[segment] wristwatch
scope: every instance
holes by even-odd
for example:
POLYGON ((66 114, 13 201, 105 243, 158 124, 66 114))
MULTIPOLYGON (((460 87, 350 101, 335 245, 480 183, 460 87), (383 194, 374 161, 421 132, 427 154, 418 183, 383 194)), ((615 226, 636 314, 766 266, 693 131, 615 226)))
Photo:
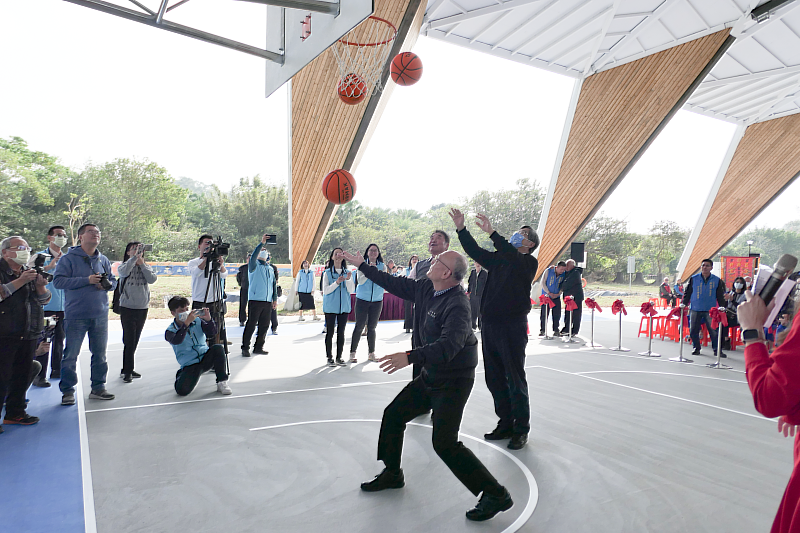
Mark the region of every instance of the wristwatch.
POLYGON ((742 332, 742 339, 746 342, 760 339, 759 329, 747 329, 742 332))

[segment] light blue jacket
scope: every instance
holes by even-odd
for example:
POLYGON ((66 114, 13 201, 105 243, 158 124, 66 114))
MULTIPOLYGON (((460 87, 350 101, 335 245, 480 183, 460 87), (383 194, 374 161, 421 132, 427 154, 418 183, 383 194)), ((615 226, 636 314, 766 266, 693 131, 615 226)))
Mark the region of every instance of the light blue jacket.
MULTIPOLYGON (((50 302, 43 307, 44 311, 59 312, 64 312, 64 291, 54 287, 53 282, 51 282, 45 287, 50 291, 52 296, 50 302)), ((44 266, 49 265, 52 261, 52 256, 46 259, 45 258, 44 266)), ((50 255, 49 247, 39 253, 50 255)))
MULTIPOLYGON (((358 275, 358 284, 356 290, 356 297, 362 301, 373 302, 383 301, 384 289, 362 275, 358 275)), ((377 270, 385 272, 386 270, 383 262, 377 262, 377 270)))
POLYGON ((297 293, 312 293, 314 284, 314 273, 311 269, 307 271, 301 270, 298 274, 298 284, 297 293))
MULTIPOLYGON (((323 295, 323 312, 338 314, 351 312, 351 303, 350 292, 347 287, 347 282, 339 284, 331 293, 323 295)), ((328 285, 335 285, 338 278, 338 274, 334 274, 332 268, 327 268, 322 274, 327 277, 328 285)))
POLYGON ((257 301, 272 302, 276 289, 276 280, 272 266, 267 261, 258 260, 258 256, 263 243, 259 243, 254 250, 248 263, 248 278, 249 282, 248 291, 248 299, 252 301, 257 301))
POLYGON ((97 250, 90 258, 80 246, 70 247, 66 254, 61 257, 55 271, 53 283, 54 287, 64 291, 65 305, 64 303, 65 319, 92 319, 107 318, 109 305, 108 298, 108 292, 95 285, 89 283, 88 277, 93 274, 107 273, 111 286, 109 291, 113 291, 117 284, 117 279, 112 273, 111 262, 97 250))
MULTIPOLYGON (((203 356, 209 349, 206 343, 206 336, 202 329, 202 323, 200 318, 196 318, 189 326, 183 342, 177 345, 171 345, 175 353, 176 359, 182 368, 200 362, 203 356)), ((166 330, 174 333, 178 331, 177 323, 173 320, 166 330)))

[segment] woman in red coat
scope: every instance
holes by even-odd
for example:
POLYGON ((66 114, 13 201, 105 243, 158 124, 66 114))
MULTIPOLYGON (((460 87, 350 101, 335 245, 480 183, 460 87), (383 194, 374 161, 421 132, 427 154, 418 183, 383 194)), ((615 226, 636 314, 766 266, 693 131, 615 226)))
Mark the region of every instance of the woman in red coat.
MULTIPOLYGON (((785 434, 794 433, 794 426, 800 424, 800 366, 798 359, 800 355, 800 319, 796 316, 784 343, 769 355, 764 338, 763 325, 774 302, 767 307, 759 296, 753 296, 747 291, 748 300, 737 308, 738 318, 742 331, 755 330, 759 333, 756 339, 746 340, 745 355, 747 379, 757 410, 766 417, 779 417, 777 429, 785 434)), ((800 432, 797 433, 794 446, 794 468, 779 507, 771 532, 776 533, 800 533, 800 432)))

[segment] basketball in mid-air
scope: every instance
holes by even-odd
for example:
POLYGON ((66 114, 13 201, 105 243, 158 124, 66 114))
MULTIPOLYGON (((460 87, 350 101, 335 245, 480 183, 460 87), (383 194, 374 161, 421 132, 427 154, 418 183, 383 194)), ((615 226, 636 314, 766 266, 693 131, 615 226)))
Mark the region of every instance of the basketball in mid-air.
POLYGON ((335 204, 345 204, 352 200, 356 191, 356 183, 352 175, 348 171, 341 169, 337 169, 327 174, 322 181, 322 190, 323 194, 327 200, 335 204))
POLYGON ((403 86, 407 86, 415 84, 421 78, 423 71, 423 66, 419 57, 415 54, 411 52, 403 52, 394 57, 392 61, 390 71, 393 81, 397 84, 403 86))
POLYGON ((362 101, 366 96, 367 91, 366 84, 361 77, 354 73, 350 73, 340 80, 337 89, 339 97, 345 104, 354 105, 362 101))

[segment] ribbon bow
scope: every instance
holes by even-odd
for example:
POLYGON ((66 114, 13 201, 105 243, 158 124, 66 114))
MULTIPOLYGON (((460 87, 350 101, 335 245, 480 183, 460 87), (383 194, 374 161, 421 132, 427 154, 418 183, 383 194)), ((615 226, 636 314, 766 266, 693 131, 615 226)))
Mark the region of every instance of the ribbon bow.
POLYGON ((674 306, 667 315, 666 318, 668 320, 674 316, 676 317, 680 317, 681 310, 679 306, 674 306))
POLYGON ((712 329, 716 329, 721 322, 723 326, 728 326, 727 314, 723 311, 720 311, 719 308, 714 307, 709 311, 709 315, 712 319, 712 323, 711 325, 712 329))
POLYGON ((645 315, 654 316, 658 314, 653 305, 651 302, 642 302, 640 310, 641 314, 645 315))
POLYGON ((551 308, 552 308, 556 305, 548 295, 542 294, 539 298, 539 303, 542 305, 547 305, 551 308))
POLYGON ((622 312, 625 315, 627 315, 627 312, 623 302, 621 299, 618 299, 613 302, 612 307, 612 314, 616 315, 618 312, 622 312))
POLYGON ((565 310, 568 311, 572 311, 577 309, 578 307, 574 300, 574 296, 566 296, 564 297, 565 305, 565 310))
POLYGON ((594 299, 590 298, 586 298, 584 302, 589 309, 595 309, 599 312, 602 312, 602 308, 597 303, 594 299))

